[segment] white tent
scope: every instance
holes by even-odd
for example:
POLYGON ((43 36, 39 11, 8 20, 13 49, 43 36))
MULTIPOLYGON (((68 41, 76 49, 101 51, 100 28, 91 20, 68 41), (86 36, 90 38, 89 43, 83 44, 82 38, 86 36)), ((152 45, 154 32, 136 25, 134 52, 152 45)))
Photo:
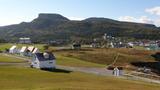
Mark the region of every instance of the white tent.
POLYGON ((12 53, 13 54, 18 52, 17 46, 13 45, 15 46, 13 46, 9 49, 9 53, 12 53))

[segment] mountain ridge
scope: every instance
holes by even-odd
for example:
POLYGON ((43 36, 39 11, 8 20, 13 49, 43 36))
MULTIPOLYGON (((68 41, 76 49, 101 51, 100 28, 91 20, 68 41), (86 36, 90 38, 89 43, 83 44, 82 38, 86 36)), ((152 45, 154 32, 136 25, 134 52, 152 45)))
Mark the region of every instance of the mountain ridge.
POLYGON ((0 38, 4 39, 8 41, 16 41, 21 37, 30 37, 35 41, 45 41, 59 39, 70 40, 79 38, 85 40, 90 39, 90 40, 94 38, 100 37, 105 33, 117 37, 122 37, 138 39, 160 39, 160 35, 159 37, 160 32, 160 28, 155 26, 155 25, 150 24, 136 23, 129 22, 125 22, 109 19, 110 18, 94 17, 89 18, 79 21, 69 20, 69 19, 59 14, 41 13, 40 13, 38 17, 34 19, 30 22, 23 22, 19 24, 10 25, 6 26, 1 26, 0 29, 0 38), (4 38, 7 37, 9 38, 4 38))

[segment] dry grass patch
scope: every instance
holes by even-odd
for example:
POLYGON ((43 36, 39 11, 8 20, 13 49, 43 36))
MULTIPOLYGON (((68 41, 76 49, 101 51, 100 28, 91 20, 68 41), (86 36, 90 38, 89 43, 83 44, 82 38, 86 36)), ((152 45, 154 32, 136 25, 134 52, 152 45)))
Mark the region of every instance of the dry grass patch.
POLYGON ((155 61, 154 57, 150 56, 156 52, 152 51, 140 50, 132 49, 128 49, 124 48, 116 49, 109 48, 107 49, 89 49, 77 50, 79 51, 75 50, 61 50, 59 51, 57 50, 53 52, 56 53, 56 54, 68 57, 76 58, 82 60, 91 62, 100 64, 107 65, 111 64, 115 59, 117 55, 119 55, 116 63, 114 64, 117 65, 121 65, 119 66, 123 65, 124 66, 129 65, 134 62, 155 62, 155 61))

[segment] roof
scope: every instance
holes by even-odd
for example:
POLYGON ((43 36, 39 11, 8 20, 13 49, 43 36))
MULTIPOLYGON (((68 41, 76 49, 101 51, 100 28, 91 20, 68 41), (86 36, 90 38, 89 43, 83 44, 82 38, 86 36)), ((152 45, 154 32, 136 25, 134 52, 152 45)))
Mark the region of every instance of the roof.
POLYGON ((34 48, 34 49, 32 53, 34 54, 38 52, 39 52, 38 48, 34 48))
POLYGON ((30 52, 34 52, 33 51, 35 47, 33 46, 29 46, 28 49, 30 52))
POLYGON ((38 59, 40 61, 53 60, 55 60, 55 56, 51 53, 46 53, 50 56, 47 58, 44 57, 44 53, 35 53, 35 55, 38 59))
POLYGON ((21 52, 25 52, 27 48, 26 46, 23 46, 20 51, 21 52))
POLYGON ((18 38, 21 40, 30 40, 30 38, 18 38))
POLYGON ((16 49, 17 45, 16 47, 15 45, 11 47, 10 50, 12 50, 16 49))

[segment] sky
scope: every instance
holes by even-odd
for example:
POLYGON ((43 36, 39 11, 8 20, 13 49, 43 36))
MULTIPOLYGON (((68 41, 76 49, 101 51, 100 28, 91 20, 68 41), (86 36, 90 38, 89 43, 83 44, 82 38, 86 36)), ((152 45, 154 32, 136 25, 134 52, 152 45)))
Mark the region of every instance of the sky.
POLYGON ((91 17, 100 17, 109 18, 121 21, 136 22, 141 23, 156 24, 154 25, 160 26, 160 0, 0 0, 0 26, 8 25, 13 24, 17 24, 24 21, 26 22, 30 22, 31 21, 37 17, 39 13, 57 13, 62 15, 72 20, 80 20, 91 17))

